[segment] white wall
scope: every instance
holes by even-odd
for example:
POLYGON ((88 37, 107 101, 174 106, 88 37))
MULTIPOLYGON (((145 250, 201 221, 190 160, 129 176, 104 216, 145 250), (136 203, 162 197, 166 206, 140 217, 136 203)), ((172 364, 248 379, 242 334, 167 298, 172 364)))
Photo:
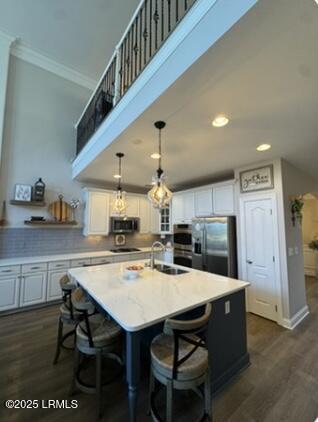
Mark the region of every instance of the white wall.
POLYGON ((10 226, 16 227, 23 226, 23 221, 33 215, 47 215, 46 208, 25 208, 8 205, 13 196, 15 183, 33 184, 41 176, 47 185, 46 199, 48 203, 57 199, 57 195, 62 193, 66 200, 81 197, 81 185, 71 179, 71 162, 75 155, 75 139, 73 126, 82 111, 91 91, 16 58, 11 57, 9 73, 5 119, 3 152, 0 179, 0 201, 6 200, 7 206, 6 219, 10 226))

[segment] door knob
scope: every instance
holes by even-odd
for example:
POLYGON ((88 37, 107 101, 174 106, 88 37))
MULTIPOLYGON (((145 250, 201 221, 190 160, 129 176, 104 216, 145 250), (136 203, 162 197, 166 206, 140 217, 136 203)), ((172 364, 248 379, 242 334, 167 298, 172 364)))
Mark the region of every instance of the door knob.
POLYGON ((253 261, 247 260, 246 262, 249 264, 253 264, 253 261))

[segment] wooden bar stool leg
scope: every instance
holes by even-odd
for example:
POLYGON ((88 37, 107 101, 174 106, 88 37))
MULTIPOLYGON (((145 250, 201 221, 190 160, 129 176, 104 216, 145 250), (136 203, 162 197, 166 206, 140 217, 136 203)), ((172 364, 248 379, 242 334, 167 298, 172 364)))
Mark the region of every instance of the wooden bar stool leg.
POLYGON ((211 393, 212 395, 211 389, 210 370, 209 368, 208 368, 204 385, 204 392, 205 408, 205 412, 208 418, 208 420, 212 422, 212 400, 211 393))
POLYGON ((150 374, 149 387, 149 391, 148 408, 148 415, 152 414, 151 413, 151 407, 152 397, 155 391, 155 378, 153 374, 152 369, 150 369, 150 374))
POLYGON ((172 380, 167 380, 166 389, 166 422, 172 422, 173 406, 173 384, 172 380))
POLYGON ((75 346, 74 357, 74 363, 72 380, 70 390, 70 395, 73 395, 75 391, 76 385, 76 380, 79 368, 80 362, 80 353, 79 349, 75 346))
POLYGON ((102 416, 103 405, 102 400, 102 354, 100 350, 96 350, 96 386, 97 400, 98 418, 99 420, 102 416))
POLYGON ((63 333, 63 322, 61 318, 62 317, 59 317, 58 324, 58 329, 57 340, 56 351, 55 356, 53 362, 54 366, 58 361, 58 360, 60 353, 62 339, 63 333))

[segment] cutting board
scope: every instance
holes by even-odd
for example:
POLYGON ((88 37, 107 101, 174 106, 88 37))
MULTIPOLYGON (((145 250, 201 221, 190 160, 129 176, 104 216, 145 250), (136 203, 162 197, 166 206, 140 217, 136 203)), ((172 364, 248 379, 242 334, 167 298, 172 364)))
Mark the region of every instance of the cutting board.
POLYGON ((54 202, 50 204, 48 210, 49 212, 56 221, 60 221, 62 222, 67 221, 71 219, 72 211, 72 210, 70 206, 67 202, 63 201, 63 195, 59 195, 59 200, 54 202))

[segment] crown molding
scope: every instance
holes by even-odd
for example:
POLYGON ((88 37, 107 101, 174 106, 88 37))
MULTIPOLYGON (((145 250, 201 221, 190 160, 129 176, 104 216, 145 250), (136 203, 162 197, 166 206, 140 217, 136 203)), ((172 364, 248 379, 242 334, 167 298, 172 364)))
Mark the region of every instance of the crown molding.
POLYGON ((54 74, 72 82, 79 85, 92 90, 96 88, 97 82, 93 79, 84 75, 77 71, 59 63, 49 58, 48 57, 29 48, 20 43, 16 43, 11 49, 11 53, 16 57, 22 60, 39 67, 54 74))
POLYGON ((0 40, 1 42, 5 42, 8 46, 10 46, 16 42, 17 42, 17 38, 10 35, 0 30, 0 40))

